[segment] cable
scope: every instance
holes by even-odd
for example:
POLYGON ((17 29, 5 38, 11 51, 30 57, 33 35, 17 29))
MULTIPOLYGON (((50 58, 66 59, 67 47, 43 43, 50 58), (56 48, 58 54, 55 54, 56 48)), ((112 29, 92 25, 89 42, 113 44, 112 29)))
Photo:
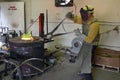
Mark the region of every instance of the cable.
POLYGON ((66 29, 65 28, 63 22, 62 24, 63 30, 67 33, 66 29))
POLYGON ((75 3, 74 2, 73 4, 75 8, 75 13, 76 15, 77 7, 75 3))
POLYGON ((37 22, 37 21, 39 18, 40 17, 36 18, 37 19, 33 21, 33 23, 28 26, 27 30, 29 30, 34 23, 37 22))

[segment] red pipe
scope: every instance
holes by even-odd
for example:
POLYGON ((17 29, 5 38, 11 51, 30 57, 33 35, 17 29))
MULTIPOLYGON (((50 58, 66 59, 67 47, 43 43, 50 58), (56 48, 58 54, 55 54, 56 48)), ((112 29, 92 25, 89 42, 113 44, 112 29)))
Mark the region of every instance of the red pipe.
POLYGON ((39 36, 42 37, 44 36, 44 13, 41 13, 39 17, 39 36))

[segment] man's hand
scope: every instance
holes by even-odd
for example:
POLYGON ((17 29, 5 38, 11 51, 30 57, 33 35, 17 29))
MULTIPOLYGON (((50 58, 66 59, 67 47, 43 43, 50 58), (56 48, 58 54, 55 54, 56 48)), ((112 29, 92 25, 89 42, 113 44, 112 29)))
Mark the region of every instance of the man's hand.
POLYGON ((73 19, 74 18, 74 14, 71 12, 69 12, 64 16, 69 19, 73 19))

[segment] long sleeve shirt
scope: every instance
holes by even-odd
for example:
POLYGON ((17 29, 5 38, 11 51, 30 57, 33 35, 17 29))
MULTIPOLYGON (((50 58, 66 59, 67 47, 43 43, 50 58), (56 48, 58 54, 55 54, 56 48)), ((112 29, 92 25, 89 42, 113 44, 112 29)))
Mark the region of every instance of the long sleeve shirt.
MULTIPOLYGON (((88 21, 89 26, 90 24, 88 31, 88 33, 85 38, 84 41, 88 43, 92 43, 95 39, 99 33, 99 23, 97 22, 95 22, 91 24, 91 21, 88 21)), ((74 18, 74 22, 77 23, 82 24, 82 21, 80 17, 75 16, 74 18)))
POLYGON ((97 22, 95 22, 91 24, 89 28, 88 35, 87 34, 84 41, 89 42, 87 43, 92 43, 95 39, 99 33, 99 23, 97 22))

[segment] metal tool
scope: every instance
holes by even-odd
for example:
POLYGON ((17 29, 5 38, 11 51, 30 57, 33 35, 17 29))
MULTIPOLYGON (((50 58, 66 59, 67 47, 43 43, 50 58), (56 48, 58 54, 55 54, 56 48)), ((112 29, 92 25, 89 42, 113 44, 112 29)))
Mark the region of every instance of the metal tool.
POLYGON ((49 35, 52 36, 48 39, 52 39, 53 37, 63 35, 67 33, 54 34, 52 34, 56 31, 66 18, 64 18, 53 30, 45 35, 44 34, 45 37, 49 35))

